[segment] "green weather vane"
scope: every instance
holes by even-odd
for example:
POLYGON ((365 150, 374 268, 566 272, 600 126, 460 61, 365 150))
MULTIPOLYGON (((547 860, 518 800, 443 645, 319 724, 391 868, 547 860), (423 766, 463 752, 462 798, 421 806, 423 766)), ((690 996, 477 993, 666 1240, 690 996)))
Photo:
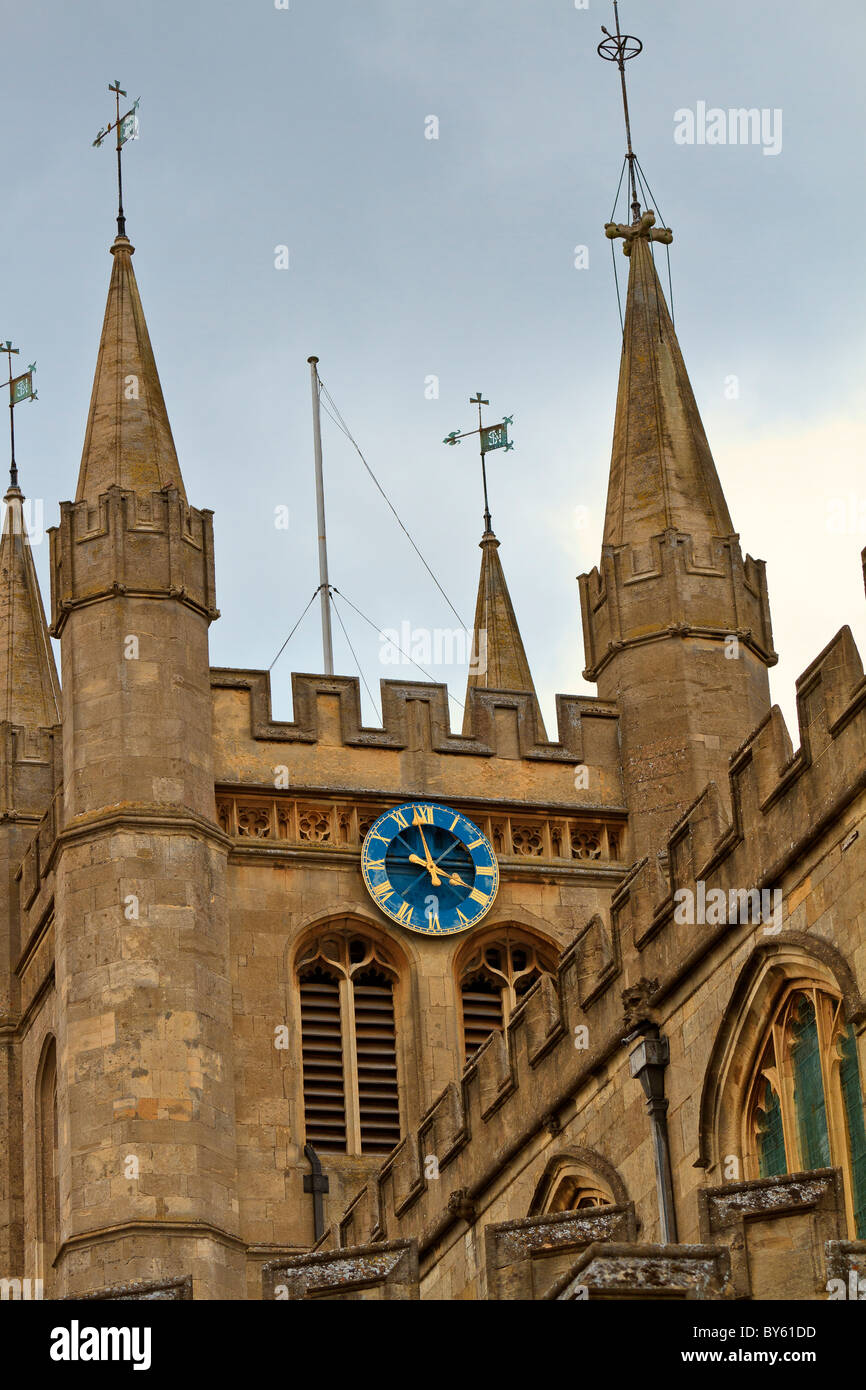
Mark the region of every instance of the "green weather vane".
POLYGON ((33 373, 36 368, 36 362, 29 364, 27 371, 13 377, 12 372, 12 355, 19 355, 19 349, 13 347, 11 340, 0 343, 0 351, 5 352, 8 360, 9 376, 7 383, 9 391, 11 461, 10 466, 10 487, 18 487, 18 476, 15 456, 14 407, 25 400, 35 401, 38 397, 33 383, 33 373))
POLYGON ((120 88, 119 80, 115 80, 114 84, 110 84, 108 89, 116 96, 116 120, 100 130, 96 138, 92 143, 94 147, 100 147, 107 136, 112 130, 116 131, 117 170, 118 182, 118 236, 126 237, 122 192, 122 149, 129 139, 138 139, 138 118, 137 114, 140 98, 135 101, 130 109, 122 117, 120 111, 120 98, 128 96, 126 92, 120 88))
POLYGON ((478 406, 479 429, 462 433, 452 431, 442 442, 454 446, 466 438, 479 434, 485 510, 485 533, 492 533, 491 515, 489 510, 486 469, 486 454, 502 447, 507 452, 513 450, 514 444, 508 440, 508 428, 513 422, 513 417, 506 416, 496 425, 484 426, 482 419, 482 406, 489 405, 489 401, 483 398, 479 390, 474 398, 470 398, 470 404, 478 406))

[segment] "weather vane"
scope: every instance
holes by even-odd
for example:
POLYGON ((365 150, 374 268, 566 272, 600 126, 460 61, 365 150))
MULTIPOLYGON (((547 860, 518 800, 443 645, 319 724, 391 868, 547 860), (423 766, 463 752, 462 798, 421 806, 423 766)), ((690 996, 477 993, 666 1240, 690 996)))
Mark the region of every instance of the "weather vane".
POLYGON ((492 533, 491 517, 489 509, 486 470, 486 454, 494 450, 502 448, 507 452, 513 449, 514 445, 508 438, 508 428, 513 422, 513 417, 505 417, 496 425, 484 426, 482 420, 482 406, 489 405, 489 401, 483 398, 479 390, 474 398, 470 398, 470 404, 478 406, 479 429, 462 433, 452 432, 442 441, 447 445, 456 445, 462 440, 477 434, 480 438, 480 446, 485 510, 484 514, 485 524, 485 533, 492 533))
POLYGON ((118 236, 126 237, 122 192, 122 148, 129 139, 138 139, 138 121, 137 112, 140 99, 137 99, 124 116, 120 115, 120 98, 128 96, 126 92, 120 88, 119 80, 115 80, 114 84, 110 84, 108 90, 115 94, 116 102, 116 120, 100 130, 96 138, 92 143, 94 147, 100 147, 107 136, 112 130, 116 131, 117 170, 118 182, 118 236))
POLYGON ((13 377, 12 372, 12 355, 18 355, 20 349, 14 348, 10 340, 0 343, 0 351, 6 352, 9 369, 9 393, 11 458, 10 471, 10 486, 14 488, 18 487, 18 476, 15 455, 14 416, 14 406, 28 399, 32 401, 37 400, 37 394, 33 384, 33 373, 36 368, 35 362, 30 364, 26 372, 13 377))
POLYGON ((607 36, 598 46, 598 52, 601 57, 608 61, 617 63, 620 73, 627 140, 627 155, 631 193, 631 206, 634 223, 639 220, 641 211, 638 197, 635 170, 635 156, 632 143, 625 71, 625 63, 639 55, 643 47, 642 42, 634 36, 621 34, 617 0, 613 0, 617 33, 613 36, 608 29, 602 25, 602 32, 607 36))
POLYGON ((621 33, 618 9, 618 0, 613 0, 616 25, 615 35, 602 25, 602 31, 606 37, 598 46, 598 54, 607 61, 616 62, 620 72, 627 143, 626 159, 629 169, 632 221, 630 227, 612 222, 606 224, 605 231, 609 239, 623 238, 624 242, 623 252, 630 257, 634 241, 638 238, 669 245, 673 240, 673 232, 668 228, 654 229, 655 212, 649 209, 641 216, 641 204, 638 197, 636 169, 637 161, 632 142, 625 70, 625 63, 639 55, 644 47, 637 37, 621 33))

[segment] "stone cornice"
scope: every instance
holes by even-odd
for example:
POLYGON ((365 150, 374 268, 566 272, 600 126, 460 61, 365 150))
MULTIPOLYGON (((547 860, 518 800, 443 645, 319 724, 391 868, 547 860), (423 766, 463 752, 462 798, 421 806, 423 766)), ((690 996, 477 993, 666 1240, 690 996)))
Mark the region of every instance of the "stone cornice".
POLYGON ((128 828, 145 829, 195 835, 227 851, 235 842, 213 822, 189 810, 155 804, 151 805, 128 805, 106 808, 69 821, 58 834, 57 843, 60 848, 68 844, 100 837, 108 830, 128 828))

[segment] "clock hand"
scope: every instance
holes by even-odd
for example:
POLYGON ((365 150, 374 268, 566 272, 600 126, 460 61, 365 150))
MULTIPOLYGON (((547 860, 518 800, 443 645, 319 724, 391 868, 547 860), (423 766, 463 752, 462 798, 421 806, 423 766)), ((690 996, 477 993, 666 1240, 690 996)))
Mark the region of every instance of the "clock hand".
POLYGON ((427 870, 430 874, 433 886, 437 887, 441 884, 441 879, 432 860, 429 857, 427 862, 414 853, 409 855, 409 862, 416 864, 427 870))
POLYGON ((422 821, 416 808, 413 817, 413 824, 419 831, 420 836, 426 859, 426 864, 428 869, 433 862, 431 856, 424 834, 422 821))
MULTIPOLYGON (((437 873, 424 833, 422 820, 416 808, 413 817, 413 824, 418 830, 426 859, 426 867, 430 873, 433 887, 439 887, 442 877, 437 873)), ((410 860, 419 863, 423 862, 416 856, 410 856, 410 860)))

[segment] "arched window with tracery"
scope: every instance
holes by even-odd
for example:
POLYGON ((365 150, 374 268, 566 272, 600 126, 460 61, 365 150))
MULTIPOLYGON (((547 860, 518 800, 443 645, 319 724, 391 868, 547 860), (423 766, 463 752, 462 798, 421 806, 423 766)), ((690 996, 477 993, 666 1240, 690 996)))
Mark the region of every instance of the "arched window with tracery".
POLYGON ((36 1086, 37 1192, 37 1210, 39 1261, 39 1277, 47 1281, 57 1249, 59 1199, 58 1192, 58 1132, 56 1043, 52 1036, 47 1042, 44 1048, 36 1086))
POLYGON ((394 995, 397 971, 388 949, 351 929, 340 929, 317 936, 302 953, 297 965, 300 1004, 306 1141, 321 1152, 364 1154, 389 1152, 401 1139, 394 995))
POLYGON ((845 1022, 841 998, 820 986, 798 985, 787 989, 778 1004, 759 1051, 745 1114, 745 1154, 751 1177, 769 1177, 797 1171, 833 1166, 842 1169, 849 1226, 858 1238, 866 1238, 866 1129, 862 1086, 853 1027, 845 1022))
POLYGON ((503 1029, 523 996, 542 974, 555 971, 556 952, 554 947, 544 947, 527 935, 508 929, 477 945, 462 965, 459 976, 465 1061, 469 1061, 491 1032, 503 1029))

